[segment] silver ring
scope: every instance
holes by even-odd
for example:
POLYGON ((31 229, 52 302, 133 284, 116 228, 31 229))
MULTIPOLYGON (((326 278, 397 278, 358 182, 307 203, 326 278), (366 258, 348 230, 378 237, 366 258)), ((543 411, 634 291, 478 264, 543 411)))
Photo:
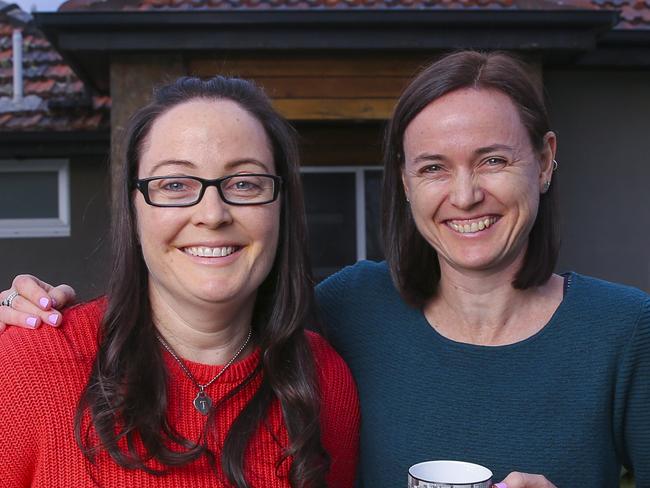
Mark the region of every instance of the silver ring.
POLYGON ((12 307, 12 304, 13 300, 20 294, 16 291, 14 291, 8 295, 1 303, 2 306, 12 307))

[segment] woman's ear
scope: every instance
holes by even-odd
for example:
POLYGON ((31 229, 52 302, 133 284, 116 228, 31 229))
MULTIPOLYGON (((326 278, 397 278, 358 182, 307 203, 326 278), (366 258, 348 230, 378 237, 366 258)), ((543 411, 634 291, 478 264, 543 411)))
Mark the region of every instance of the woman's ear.
POLYGON ((405 171, 404 166, 402 166, 401 171, 401 177, 402 185, 406 200, 407 203, 410 203, 409 191, 407 183, 406 184, 405 171))
POLYGON ((540 171, 539 176, 540 192, 545 193, 550 187, 554 170, 557 168, 557 163, 555 159, 557 144, 557 139, 555 133, 549 130, 544 136, 543 145, 540 157, 540 171))

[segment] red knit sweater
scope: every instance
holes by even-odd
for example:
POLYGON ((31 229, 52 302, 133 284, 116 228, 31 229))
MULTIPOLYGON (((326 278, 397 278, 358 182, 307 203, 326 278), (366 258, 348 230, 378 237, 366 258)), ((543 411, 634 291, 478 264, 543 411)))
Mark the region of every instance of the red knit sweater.
MULTIPOLYGON (((4 488, 28 486, 54 488, 94 487, 93 478, 103 487, 230 487, 222 474, 216 475, 204 458, 162 476, 149 475, 142 471, 122 469, 104 452, 93 466, 86 460, 74 440, 73 423, 77 402, 84 387, 97 349, 96 336, 102 312, 101 300, 72 307, 64 315, 65 327, 59 329, 43 326, 36 332, 27 334, 14 327, 0 335, 0 486, 4 488)), ((359 409, 354 382, 344 362, 319 335, 308 333, 319 374, 322 397, 321 413, 322 440, 332 460, 328 486, 345 488, 353 485, 358 449, 359 409)), ((279 406, 275 401, 270 410, 267 426, 261 427, 251 440, 245 459, 245 473, 251 486, 270 488, 288 487, 289 460, 275 466, 289 440, 279 406)), ((206 420, 191 404, 198 391, 169 354, 165 353, 166 364, 170 374, 168 415, 171 423, 186 439, 197 440, 206 420)), ((253 394, 262 379, 258 376, 220 410, 208 441, 211 449, 219 455, 225 435, 233 420, 253 394)), ((217 401, 254 369, 261 356, 258 350, 231 366, 206 392, 217 401)), ((222 367, 185 362, 199 382, 204 383, 213 377, 222 367)))

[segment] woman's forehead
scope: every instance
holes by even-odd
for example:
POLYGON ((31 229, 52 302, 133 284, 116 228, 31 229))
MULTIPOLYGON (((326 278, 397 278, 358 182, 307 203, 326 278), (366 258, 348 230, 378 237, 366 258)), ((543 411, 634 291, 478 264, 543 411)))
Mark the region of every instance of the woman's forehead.
POLYGON ((228 100, 193 99, 173 107, 158 117, 153 123, 142 148, 140 164, 144 169, 157 165, 162 161, 171 160, 188 161, 195 165, 230 165, 234 162, 248 160, 257 161, 273 169, 273 158, 270 141, 264 128, 258 120, 234 101, 228 100))
POLYGON ((404 134, 404 142, 405 150, 416 146, 433 144, 438 147, 479 144, 483 145, 524 143, 527 139, 527 133, 516 106, 508 96, 497 90, 475 89, 455 90, 428 104, 408 125, 404 134))

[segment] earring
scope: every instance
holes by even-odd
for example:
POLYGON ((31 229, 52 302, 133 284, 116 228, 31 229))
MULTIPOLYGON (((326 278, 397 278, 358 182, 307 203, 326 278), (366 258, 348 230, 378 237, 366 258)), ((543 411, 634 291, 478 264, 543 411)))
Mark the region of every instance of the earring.
POLYGON ((555 172, 558 168, 558 163, 554 158, 552 162, 553 166, 552 171, 555 172))
POLYGON ((542 190, 542 194, 544 194, 549 190, 551 183, 550 181, 546 181, 543 186, 542 190))

